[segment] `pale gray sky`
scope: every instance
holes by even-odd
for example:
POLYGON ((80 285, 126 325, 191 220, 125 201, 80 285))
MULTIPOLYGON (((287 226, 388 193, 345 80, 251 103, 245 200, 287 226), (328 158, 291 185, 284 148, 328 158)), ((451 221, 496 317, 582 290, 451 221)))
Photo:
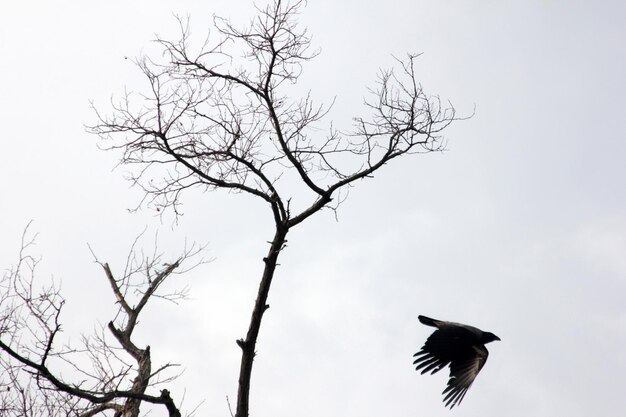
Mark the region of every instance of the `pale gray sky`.
MULTIPOLYGON (((421 376, 412 369, 412 358, 431 331, 417 322, 417 314, 472 324, 495 333, 503 340, 490 345, 490 359, 455 416, 622 416, 626 367, 626 106, 625 59, 626 5, 620 1, 389 1, 311 1, 301 16, 322 54, 306 68, 301 84, 322 101, 338 100, 331 117, 339 125, 348 125, 379 68, 392 65, 391 53, 423 52, 417 69, 426 90, 450 100, 462 115, 477 110, 473 119, 455 124, 447 132, 447 152, 409 157, 388 166, 374 179, 359 183, 339 210, 339 223, 327 211, 292 231, 276 277, 261 335, 254 369, 251 414, 256 417, 297 415, 448 416, 440 400, 447 375, 421 376)), ((73 337, 109 320, 113 301, 100 270, 93 264, 86 243, 118 269, 133 238, 147 226, 152 233, 159 228, 163 248, 174 256, 186 240, 210 243, 206 255, 216 260, 180 279, 192 286, 192 300, 177 306, 156 302, 141 324, 141 337, 151 346, 155 361, 182 362, 187 371, 170 390, 190 408, 205 399, 198 415, 228 415, 225 397, 235 398, 240 349, 233 342, 245 334, 272 225, 267 208, 247 198, 220 193, 187 195, 180 224, 160 223, 153 212, 126 213, 142 195, 123 180, 124 168, 114 170, 116 155, 97 150, 97 138, 86 134, 83 126, 94 121, 88 100, 105 109, 111 95, 144 87, 137 69, 123 57, 150 51, 154 32, 172 38, 177 28, 172 14, 191 15, 193 32, 202 38, 213 12, 245 22, 252 11, 252 1, 112 1, 97 4, 71 0, 10 2, 0 14, 0 267, 15 261, 21 230, 31 218, 39 235, 38 251, 44 256, 41 275, 61 278, 67 300, 66 337, 73 337)))

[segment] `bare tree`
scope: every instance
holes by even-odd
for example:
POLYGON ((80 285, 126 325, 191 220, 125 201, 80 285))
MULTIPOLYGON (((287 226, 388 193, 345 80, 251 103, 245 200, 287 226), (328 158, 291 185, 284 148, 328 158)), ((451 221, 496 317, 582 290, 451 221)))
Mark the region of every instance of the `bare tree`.
POLYGON ((176 41, 157 38, 165 59, 162 63, 145 56, 135 61, 148 81, 149 92, 138 97, 128 94, 113 105, 114 111, 109 117, 98 112, 99 123, 90 129, 101 136, 108 148, 122 151, 121 163, 138 165, 133 181, 145 190, 145 198, 159 209, 171 208, 177 213, 181 195, 190 188, 200 188, 207 191, 221 189, 248 194, 265 202, 271 213, 275 229, 267 254, 246 336, 236 341, 242 352, 235 417, 248 417, 251 374, 257 341, 278 259, 290 230, 324 208, 335 209, 345 189, 361 179, 371 176, 391 160, 407 154, 433 151, 442 149, 441 133, 455 118, 454 107, 444 107, 438 97, 427 95, 417 81, 414 68, 415 54, 397 62, 399 68, 381 71, 364 107, 365 115, 354 118, 354 130, 343 133, 331 127, 327 134, 321 134, 318 125, 329 109, 314 104, 309 95, 298 98, 289 95, 289 86, 297 82, 305 63, 316 56, 306 31, 298 28, 296 20, 303 3, 275 0, 255 17, 247 28, 239 29, 226 19, 214 18, 216 33, 197 49, 192 46, 188 23, 180 21, 181 37, 176 41), (309 193, 309 201, 294 203, 294 186, 309 193))
MULTIPOLYGON (((131 180, 144 191, 144 201, 158 210, 171 209, 178 216, 183 193, 191 189, 210 191, 221 189, 247 194, 266 203, 275 229, 266 257, 246 336, 236 341, 242 352, 235 417, 248 417, 251 376, 257 341, 277 263, 291 229, 325 208, 336 210, 349 188, 359 180, 371 177, 387 163, 404 155, 442 150, 441 132, 456 119, 454 107, 441 103, 439 97, 426 94, 417 80, 414 65, 417 55, 408 55, 405 60, 396 59, 396 69, 381 70, 360 115, 353 118, 353 130, 341 131, 330 126, 325 134, 319 126, 331 108, 315 104, 308 93, 300 98, 292 93, 306 63, 317 56, 306 31, 297 27, 297 17, 304 3, 273 0, 242 30, 226 19, 214 18, 215 31, 200 47, 194 47, 187 22, 179 19, 181 34, 179 40, 156 39, 163 52, 161 61, 145 56, 135 61, 147 81, 147 92, 137 94, 127 93, 114 103, 111 114, 96 111, 98 122, 89 130, 101 137, 104 148, 121 152, 121 163, 136 167, 131 180)), ((118 279, 106 263, 101 264, 119 306, 119 316, 107 326, 119 348, 114 350, 103 334, 85 343, 82 353, 90 353, 94 371, 88 373, 77 367, 88 382, 69 384, 55 374, 50 362, 58 357, 73 365, 69 354, 82 352, 53 350, 63 300, 55 287, 36 295, 21 285, 23 264, 30 259, 22 253, 19 266, 5 278, 31 319, 36 321, 42 331, 27 341, 16 336, 25 326, 9 298, 2 301, 8 327, 2 327, 0 347, 10 357, 2 356, 9 385, 22 387, 21 373, 30 373, 43 396, 51 396, 49 414, 62 407, 84 417, 112 410, 116 416, 138 416, 141 402, 164 405, 170 416, 182 415, 165 388, 157 395, 147 393, 169 365, 153 370, 149 347, 140 348, 132 338, 137 319, 147 301, 156 295, 159 285, 192 253, 186 252, 175 262, 158 269, 158 258, 133 264, 118 279), (131 282, 131 276, 150 270, 139 286, 131 282), (130 289, 140 288, 135 305, 129 299, 130 289), (122 353, 130 357, 130 361, 119 359, 122 353)), ((6 402, 14 415, 38 415, 24 410, 35 404, 26 393, 16 405, 6 402)))
POLYGON ((120 309, 106 327, 116 341, 111 341, 104 329, 89 337, 83 337, 81 348, 73 348, 59 343, 58 336, 61 331, 60 318, 65 301, 55 283, 41 284, 35 274, 38 261, 31 253, 36 238, 25 229, 17 264, 4 274, 0 283, 0 348, 5 355, 0 355, 0 414, 4 417, 67 416, 88 417, 107 412, 114 413, 114 417, 139 417, 141 402, 164 406, 170 417, 180 417, 181 413, 167 390, 162 388, 157 396, 151 392, 155 387, 170 381, 178 375, 169 371, 177 365, 168 363, 156 368, 152 366, 150 347, 140 348, 132 337, 139 317, 148 301, 157 296, 174 302, 185 297, 185 290, 163 293, 160 289, 164 281, 173 274, 184 272, 204 261, 199 261, 183 269, 182 265, 198 254, 202 248, 195 246, 185 250, 172 264, 163 264, 161 255, 156 252, 146 255, 132 248, 122 275, 116 277, 107 263, 96 261, 102 268, 120 309), (71 371, 74 382, 70 382, 60 374, 62 370, 71 371))

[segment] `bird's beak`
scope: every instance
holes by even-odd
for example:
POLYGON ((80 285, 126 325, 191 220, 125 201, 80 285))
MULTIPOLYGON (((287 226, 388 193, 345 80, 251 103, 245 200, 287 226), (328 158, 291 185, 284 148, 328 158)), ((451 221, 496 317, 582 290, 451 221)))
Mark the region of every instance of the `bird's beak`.
POLYGON ((500 341, 502 340, 497 336, 494 335, 495 339, 495 340, 500 341))

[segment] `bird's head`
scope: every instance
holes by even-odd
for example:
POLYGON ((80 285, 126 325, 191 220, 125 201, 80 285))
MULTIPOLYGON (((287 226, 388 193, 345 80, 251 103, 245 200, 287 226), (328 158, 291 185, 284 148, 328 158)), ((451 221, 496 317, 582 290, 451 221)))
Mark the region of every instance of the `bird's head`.
POLYGON ((486 344, 495 341, 500 341, 501 339, 499 337, 494 334, 490 332, 484 332, 482 336, 482 340, 483 344, 486 344))

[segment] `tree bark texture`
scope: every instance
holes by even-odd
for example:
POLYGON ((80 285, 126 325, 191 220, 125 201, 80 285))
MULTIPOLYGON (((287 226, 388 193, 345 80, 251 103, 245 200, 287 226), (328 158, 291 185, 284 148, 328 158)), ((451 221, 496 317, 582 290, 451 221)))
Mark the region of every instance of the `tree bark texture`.
POLYGON ((288 229, 278 224, 268 255, 263 260, 265 264, 257 296, 252 314, 248 331, 245 340, 241 339, 236 342, 242 350, 242 356, 239 379, 237 402, 237 407, 235 417, 248 417, 249 411, 249 399, 251 375, 253 363, 255 355, 255 350, 262 319, 264 312, 270 307, 267 303, 268 296, 271 284, 277 264, 278 256, 286 241, 286 237, 288 229))

